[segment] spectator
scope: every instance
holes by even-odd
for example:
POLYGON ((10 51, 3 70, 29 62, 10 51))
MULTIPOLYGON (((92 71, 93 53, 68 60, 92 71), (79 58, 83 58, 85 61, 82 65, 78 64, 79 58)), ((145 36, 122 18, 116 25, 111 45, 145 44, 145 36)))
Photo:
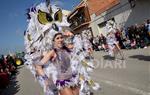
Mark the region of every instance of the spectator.
POLYGON ((103 50, 104 49, 106 52, 107 50, 106 44, 107 45, 106 41, 106 37, 102 34, 101 33, 99 39, 103 50))
POLYGON ((131 41, 131 48, 136 49, 137 48, 136 45, 136 40, 134 39, 132 40, 131 41))
POLYGON ((123 41, 122 42, 122 37, 120 36, 122 36, 120 31, 121 30, 117 29, 116 30, 115 36, 117 41, 119 42, 119 46, 122 48, 124 48, 123 41))
POLYGON ((126 38, 123 44, 124 44, 125 48, 127 49, 131 49, 131 44, 130 40, 126 38))
MULTIPOLYGON (((0 89, 3 89, 6 88, 9 83, 9 75, 7 73, 3 71, 3 69, 2 68, 0 68, 0 89)), ((2 67, 2 66, 1 66, 2 67)))

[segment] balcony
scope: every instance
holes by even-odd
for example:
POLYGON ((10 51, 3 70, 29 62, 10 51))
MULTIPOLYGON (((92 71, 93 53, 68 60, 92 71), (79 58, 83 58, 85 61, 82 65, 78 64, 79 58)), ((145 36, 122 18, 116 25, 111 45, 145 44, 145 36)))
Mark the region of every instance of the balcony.
POLYGON ((71 13, 68 17, 69 18, 67 18, 69 23, 71 24, 70 27, 72 30, 77 30, 85 25, 89 24, 90 18, 89 14, 88 13, 87 7, 85 6, 81 6, 79 7, 78 7, 72 12, 71 13))

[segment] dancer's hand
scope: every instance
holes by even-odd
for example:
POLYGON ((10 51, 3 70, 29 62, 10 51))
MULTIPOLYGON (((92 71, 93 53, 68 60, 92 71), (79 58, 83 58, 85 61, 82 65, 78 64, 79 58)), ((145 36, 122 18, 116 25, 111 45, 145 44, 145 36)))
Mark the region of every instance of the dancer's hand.
POLYGON ((65 30, 64 35, 67 36, 73 36, 74 35, 71 31, 67 30, 65 30))

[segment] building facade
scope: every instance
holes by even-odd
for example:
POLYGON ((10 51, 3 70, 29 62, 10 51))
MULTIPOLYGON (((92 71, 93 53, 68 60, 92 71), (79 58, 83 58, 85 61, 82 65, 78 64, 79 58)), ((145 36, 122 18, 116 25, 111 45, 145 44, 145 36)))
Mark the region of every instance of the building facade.
POLYGON ((70 22, 70 27, 74 33, 74 34, 81 33, 81 31, 83 31, 87 29, 88 29, 88 27, 90 23, 91 20, 90 17, 87 5, 82 1, 69 15, 68 18, 67 17, 69 24, 70 22))
POLYGON ((102 34, 106 35, 106 31, 107 32, 105 28, 106 24, 107 21, 111 19, 112 20, 114 20, 117 25, 118 28, 127 27, 133 25, 137 23, 138 24, 143 23, 145 19, 150 19, 150 0, 83 0, 87 2, 80 1, 82 2, 69 14, 68 19, 68 20, 71 24, 70 28, 74 30, 73 31, 77 33, 81 33, 83 31, 91 30, 94 36, 98 35, 102 33, 102 34))
POLYGON ((101 33, 105 35, 106 35, 106 31, 107 32, 105 28, 106 22, 107 21, 111 19, 114 20, 117 25, 118 28, 121 28, 130 26, 136 24, 145 23, 143 22, 147 19, 150 19, 150 9, 149 4, 150 6, 150 0, 106 0, 102 0, 106 2, 107 1, 113 1, 116 3, 112 4, 113 3, 109 2, 106 7, 101 8, 100 11, 98 11, 95 13, 91 15, 91 22, 89 27, 91 27, 94 35, 99 35, 101 33))
POLYGON ((100 10, 102 10, 102 11, 105 10, 106 6, 108 9, 108 4, 110 4, 109 8, 110 7, 111 7, 117 4, 118 2, 115 1, 117 0, 84 0, 77 6, 76 6, 74 10, 69 14, 68 19, 68 23, 69 21, 71 25, 70 26, 70 27, 76 35, 76 33, 82 33, 83 31, 87 32, 91 35, 93 35, 94 32, 92 32, 92 27, 90 27, 91 23, 91 16, 96 13, 101 11, 100 10))

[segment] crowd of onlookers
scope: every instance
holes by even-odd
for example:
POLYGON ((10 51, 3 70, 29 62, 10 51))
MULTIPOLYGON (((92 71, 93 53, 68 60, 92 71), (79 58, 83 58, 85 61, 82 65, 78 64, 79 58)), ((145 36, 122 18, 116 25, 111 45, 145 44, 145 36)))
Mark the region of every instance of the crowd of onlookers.
POLYGON ((23 64, 23 60, 17 56, 16 55, 10 56, 12 55, 6 55, 8 56, 1 55, 0 60, 0 94, 2 90, 6 88, 7 88, 8 84, 9 86, 10 81, 14 76, 15 78, 15 76, 17 72, 17 68, 18 66, 23 64), (19 63, 19 61, 22 63, 17 64, 16 62, 18 61, 19 63))
MULTIPOLYGON (((144 48, 148 48, 146 47, 150 45, 150 20, 147 20, 145 23, 141 24, 136 24, 126 28, 116 29, 115 35, 116 39, 117 40, 119 44, 122 49, 129 49, 144 48)), ((107 40, 105 36, 102 34, 101 34, 97 36, 92 39, 91 42, 93 46, 94 50, 107 50, 108 48, 107 44, 107 40)))

